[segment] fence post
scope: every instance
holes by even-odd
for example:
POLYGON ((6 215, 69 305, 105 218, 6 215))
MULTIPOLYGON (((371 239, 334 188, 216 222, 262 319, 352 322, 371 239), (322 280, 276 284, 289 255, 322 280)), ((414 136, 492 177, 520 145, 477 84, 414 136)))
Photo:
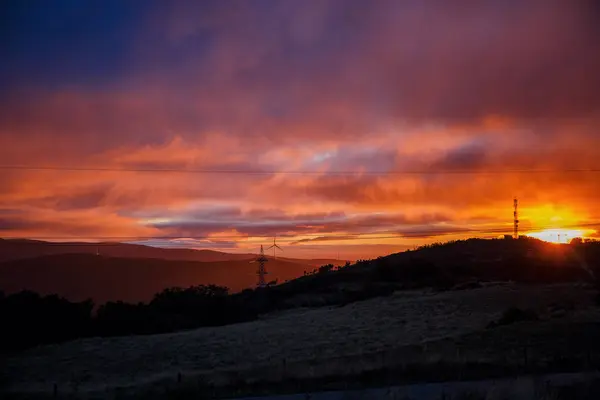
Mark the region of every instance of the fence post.
POLYGON ((463 366, 461 360, 461 355, 460 348, 457 344, 456 351, 456 361, 458 377, 458 380, 462 380, 463 374, 463 366))
POLYGON ((54 383, 53 388, 53 397, 55 400, 58 396, 58 387, 57 383, 54 383))
POLYGON ((180 384, 182 380, 182 376, 181 372, 178 372, 177 377, 177 383, 180 384))

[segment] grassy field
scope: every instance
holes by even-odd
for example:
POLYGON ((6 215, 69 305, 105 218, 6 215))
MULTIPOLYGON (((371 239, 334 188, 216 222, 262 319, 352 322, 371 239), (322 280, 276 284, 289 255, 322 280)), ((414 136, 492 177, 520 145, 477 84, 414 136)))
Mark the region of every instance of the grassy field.
POLYGON ((160 335, 108 338, 95 338, 36 348, 3 360, 1 370, 5 391, 29 396, 52 395, 55 383, 58 391, 81 397, 113 398, 116 392, 130 395, 154 392, 164 393, 164 388, 179 384, 189 390, 202 386, 215 388, 246 387, 249 393, 269 390, 289 391, 300 382, 314 388, 341 385, 352 377, 359 384, 383 384, 400 380, 412 381, 461 378, 475 374, 499 375, 523 371, 525 367, 546 370, 568 368, 568 356, 576 355, 578 363, 600 361, 596 337, 600 337, 600 316, 592 303, 593 291, 583 285, 518 286, 505 284, 478 289, 435 293, 426 291, 399 292, 389 297, 373 299, 340 307, 294 310, 268 315, 257 321, 235 325, 160 335), (489 323, 499 318, 510 306, 534 310, 541 320, 487 329, 489 323))

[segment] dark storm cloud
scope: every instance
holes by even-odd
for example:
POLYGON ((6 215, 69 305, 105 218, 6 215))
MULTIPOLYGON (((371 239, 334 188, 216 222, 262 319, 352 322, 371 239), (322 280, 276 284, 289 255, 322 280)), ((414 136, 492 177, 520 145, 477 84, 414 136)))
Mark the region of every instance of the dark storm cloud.
POLYGON ((452 150, 445 154, 442 159, 434 163, 432 167, 433 170, 467 170, 480 169, 487 165, 487 155, 490 151, 487 146, 476 144, 469 144, 469 145, 452 150))
POLYGON ((56 210, 74 210, 95 208, 103 205, 112 186, 113 185, 98 185, 100 186, 93 187, 88 190, 66 194, 60 197, 48 198, 43 199, 41 202, 52 204, 56 210))
POLYGON ((430 238, 447 235, 466 233, 474 231, 472 228, 457 226, 418 226, 409 228, 397 231, 396 233, 400 236, 407 238, 430 238))
POLYGON ((320 236, 311 238, 307 238, 298 240, 291 243, 293 245, 305 243, 320 242, 342 241, 347 240, 355 240, 361 237, 357 235, 336 235, 334 236, 320 236))
POLYGON ((50 232, 48 231, 61 232, 70 235, 84 235, 94 231, 94 225, 85 221, 79 221, 75 224, 74 221, 66 221, 56 220, 52 221, 32 218, 30 215, 22 214, 23 215, 5 216, 0 216, 0 231, 3 232, 3 236, 10 237, 11 232, 27 231, 50 232))
POLYGON ((188 217, 178 220, 153 224, 153 227, 169 233, 170 235, 198 237, 225 231, 234 230, 242 235, 259 236, 286 235, 313 231, 318 227, 328 222, 320 217, 314 220, 300 220, 293 217, 288 218, 284 217, 276 219, 258 219, 252 220, 242 217, 220 220, 217 216, 213 215, 204 220, 197 220, 188 217))
POLYGON ((145 12, 143 5, 151 6, 152 2, 108 0, 100 2, 60 0, 51 3, 41 0, 32 0, 25 2, 17 0, 5 0, 0 5, 0 32, 3 38, 0 45, 4 61, 0 66, 0 86, 11 88, 41 86, 50 90, 60 88, 66 83, 73 85, 98 86, 114 81, 114 76, 123 73, 131 56, 129 42, 145 12))
MULTIPOLYGON (((73 81, 75 75, 57 65, 50 80, 70 90, 71 95, 11 95, 8 112, 0 114, 0 126, 11 128, 40 125, 55 133, 96 137, 112 132, 111 142, 149 142, 158 140, 170 131, 191 132, 224 129, 237 136, 267 136, 272 140, 283 141, 300 136, 315 139, 322 135, 364 135, 396 118, 418 121, 476 121, 488 115, 502 115, 514 118, 578 118, 598 111, 600 104, 600 56, 597 6, 585 1, 457 2, 426 1, 418 2, 379 1, 375 3, 353 0, 296 2, 148 2, 145 7, 127 9, 124 14, 109 6, 82 35, 73 48, 62 43, 62 35, 84 26, 93 10, 63 2, 56 29, 40 30, 35 37, 46 37, 47 52, 67 48, 71 57, 90 63, 80 74, 112 80, 103 90, 92 90, 73 81), (102 35, 122 37, 121 46, 94 46, 102 35), (121 61, 123 68, 104 68, 96 59, 121 61), (75 51, 88 42, 90 53, 75 51), (128 18, 136 24, 124 24, 123 19, 128 18)), ((29 78, 24 67, 45 70, 45 63, 12 56, 13 84, 25 84, 29 78)), ((16 33, 12 45, 24 54, 34 54, 39 43, 30 39, 20 42, 16 33)), ((10 25, 13 33, 27 26, 10 25)), ((78 66, 66 58, 64 65, 78 66)))
POLYGON ((211 249, 230 250, 238 247, 238 243, 233 241, 219 240, 203 240, 187 239, 181 238, 183 239, 172 239, 168 240, 160 239, 156 239, 132 242, 130 243, 152 246, 158 247, 179 248, 194 248, 211 249))
POLYGON ((151 225, 170 235, 197 237, 232 230, 242 235, 257 236, 269 236, 290 237, 294 235, 309 234, 323 234, 336 232, 359 233, 363 234, 370 232, 400 233, 411 230, 411 226, 421 225, 432 226, 438 223, 452 220, 451 216, 438 213, 414 215, 394 214, 372 214, 348 216, 341 212, 287 215, 269 209, 260 214, 257 209, 245 214, 218 213, 208 210, 192 212, 175 220, 155 223, 151 225))
MULTIPOLYGON (((461 234, 474 231, 473 229, 459 226, 448 226, 424 225, 416 226, 409 226, 393 231, 382 231, 370 236, 374 240, 383 241, 387 239, 398 238, 424 239, 437 237, 441 236, 461 234)), ((369 239, 370 235, 358 234, 352 235, 340 235, 320 236, 302 239, 296 241, 291 244, 296 244, 318 242, 329 242, 351 240, 369 239)))
POLYGON ((224 4, 209 11, 203 8, 196 13, 185 4, 178 4, 173 26, 182 20, 189 26, 187 38, 205 34, 211 37, 215 45, 206 55, 217 65, 226 65, 225 78, 244 90, 259 94, 265 106, 277 100, 284 89, 282 121, 295 122, 295 117, 307 113, 317 116, 319 107, 330 113, 330 106, 336 103, 362 111, 355 120, 371 115, 376 117, 389 112, 402 118, 462 120, 477 119, 489 114, 507 115, 522 118, 583 116, 598 109, 598 77, 595 72, 600 65, 598 37, 598 14, 591 2, 532 1, 514 2, 443 2, 439 1, 411 2, 382 1, 375 3, 356 1, 325 1, 296 3, 264 2, 260 8, 244 3, 224 4), (298 86, 307 81, 314 82, 310 87, 298 86))
POLYGON ((33 222, 28 220, 21 217, 14 217, 0 216, 0 231, 6 231, 19 230, 19 229, 35 227, 37 225, 33 222))

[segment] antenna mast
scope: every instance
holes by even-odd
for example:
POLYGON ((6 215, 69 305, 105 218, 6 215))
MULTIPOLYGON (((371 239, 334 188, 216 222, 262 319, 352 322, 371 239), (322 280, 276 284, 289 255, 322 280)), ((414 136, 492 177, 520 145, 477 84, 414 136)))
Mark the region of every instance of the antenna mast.
POLYGON ((513 237, 514 239, 518 239, 519 237, 518 226, 519 222, 518 217, 518 200, 515 196, 514 201, 514 214, 513 212, 514 218, 514 228, 513 237))

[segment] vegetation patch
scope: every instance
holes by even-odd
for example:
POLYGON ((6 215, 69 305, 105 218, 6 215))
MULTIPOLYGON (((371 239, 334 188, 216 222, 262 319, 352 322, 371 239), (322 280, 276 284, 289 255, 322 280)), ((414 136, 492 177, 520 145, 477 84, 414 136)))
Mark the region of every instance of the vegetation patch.
MULTIPOLYGON (((387 296, 399 291, 430 288, 437 292, 456 291, 468 292, 486 286, 490 282, 513 282, 521 284, 544 284, 589 281, 591 274, 580 266, 582 258, 589 266, 600 265, 600 242, 581 243, 576 245, 577 257, 573 253, 574 246, 558 247, 535 239, 524 238, 517 240, 495 240, 473 239, 429 245, 413 250, 337 267, 327 264, 304 276, 278 285, 232 293, 225 286, 203 285, 186 288, 170 288, 158 293, 147 303, 109 302, 97 307, 90 301, 75 303, 57 296, 40 296, 32 291, 0 296, 0 310, 5 328, 0 333, 0 353, 18 350, 42 344, 54 343, 90 336, 119 336, 164 333, 257 320, 262 315, 293 308, 335 306, 345 306, 366 300, 387 296)), ((529 310, 506 310, 500 321, 491 322, 490 327, 536 318, 529 310)))
POLYGON ((488 328, 494 328, 494 327, 512 324, 517 322, 530 321, 534 321, 539 319, 538 314, 531 310, 526 310, 515 307, 511 307, 507 309, 497 321, 492 321, 489 325, 488 323, 488 328))

